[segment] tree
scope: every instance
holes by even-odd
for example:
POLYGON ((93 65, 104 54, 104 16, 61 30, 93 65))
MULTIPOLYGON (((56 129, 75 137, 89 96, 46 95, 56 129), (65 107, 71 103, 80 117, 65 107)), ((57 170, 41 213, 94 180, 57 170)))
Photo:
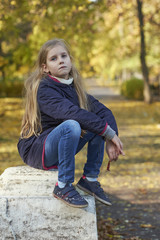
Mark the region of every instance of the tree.
POLYGON ((38 52, 43 43, 48 40, 56 37, 65 39, 70 45, 73 54, 77 60, 76 64, 83 74, 85 76, 91 74, 92 70, 89 64, 90 60, 90 55, 94 40, 96 36, 96 31, 95 27, 96 21, 94 13, 96 8, 97 3, 95 2, 83 0, 79 1, 80 0, 63 0, 59 1, 55 0, 52 1, 48 0, 41 1, 37 0, 23 1, 19 0, 0 0, 0 56, 0 77, 2 80, 6 79, 7 81, 14 78, 20 78, 29 72, 34 64, 38 52))
MULTIPOLYGON (((139 54, 141 50, 139 42, 140 38, 139 29, 139 23, 137 15, 137 1, 103 0, 98 0, 94 1, 90 0, 60 0, 46 0, 42 1, 38 0, 0 0, 0 80, 5 79, 9 81, 15 78, 23 79, 26 74, 31 71, 35 61, 39 49, 43 43, 49 39, 57 37, 65 39, 69 43, 78 68, 84 77, 98 76, 98 79, 103 79, 104 85, 108 79, 112 80, 117 79, 122 80, 126 80, 133 76, 142 72, 139 58, 139 54)), ((145 29, 145 61, 149 70, 150 76, 152 82, 159 74, 160 54, 158 30, 159 26, 159 16, 160 2, 157 0, 143 0, 143 15, 144 19, 143 34, 145 29)))
POLYGON ((145 42, 144 25, 144 20, 142 8, 142 0, 137 0, 137 5, 138 15, 140 30, 140 37, 141 41, 140 56, 141 66, 143 75, 144 83, 144 101, 147 103, 151 103, 152 99, 151 97, 151 93, 149 85, 149 72, 146 61, 146 47, 145 42))

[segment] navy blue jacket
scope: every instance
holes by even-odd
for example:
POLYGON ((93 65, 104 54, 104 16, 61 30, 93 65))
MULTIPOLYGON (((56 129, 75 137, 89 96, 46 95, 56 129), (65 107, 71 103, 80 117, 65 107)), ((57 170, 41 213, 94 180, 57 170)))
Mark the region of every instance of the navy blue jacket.
POLYGON ((45 140, 47 136, 53 129, 64 121, 69 119, 76 120, 80 125, 82 129, 93 132, 99 135, 103 134, 103 133, 108 123, 114 131, 115 130, 118 135, 118 133, 116 122, 114 117, 111 111, 101 103, 92 96, 88 95, 90 111, 85 110, 80 108, 77 94, 74 87, 73 83, 69 85, 64 84, 57 81, 48 76, 41 80, 38 90, 37 99, 41 115, 42 133, 37 137, 34 135, 26 139, 19 139, 18 146, 18 150, 21 157, 25 163, 35 168, 48 170, 50 168, 44 167, 44 152, 45 140))

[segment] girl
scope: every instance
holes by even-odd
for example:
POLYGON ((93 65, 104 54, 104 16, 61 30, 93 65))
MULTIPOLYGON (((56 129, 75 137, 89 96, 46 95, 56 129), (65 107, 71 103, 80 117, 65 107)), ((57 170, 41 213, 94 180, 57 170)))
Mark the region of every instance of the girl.
POLYGON ((104 144, 106 141, 106 150, 110 160, 117 160, 120 154, 124 155, 122 143, 118 137, 117 126, 112 112, 92 96, 85 93, 83 89, 80 75, 73 63, 73 59, 71 55, 68 47, 64 40, 60 39, 54 39, 46 42, 41 48, 39 53, 35 70, 25 83, 26 93, 26 98, 25 111, 22 122, 21 136, 18 143, 18 147, 19 153, 24 162, 32 167, 47 170, 52 170, 58 167, 58 181, 53 191, 53 195, 67 204, 74 207, 86 207, 88 203, 76 190, 72 184, 74 182, 75 160, 75 156, 84 146, 88 141, 88 147, 87 160, 84 168, 84 172, 82 177, 77 184, 78 187, 88 193, 95 196, 95 198, 107 205, 111 205, 110 201, 97 180, 103 160, 104 150, 104 144))

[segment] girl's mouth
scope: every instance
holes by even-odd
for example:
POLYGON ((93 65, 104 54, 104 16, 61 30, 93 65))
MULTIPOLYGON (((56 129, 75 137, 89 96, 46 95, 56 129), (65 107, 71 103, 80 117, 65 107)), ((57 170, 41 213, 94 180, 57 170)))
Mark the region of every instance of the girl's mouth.
POLYGON ((63 66, 58 69, 63 69, 67 67, 65 66, 63 66))

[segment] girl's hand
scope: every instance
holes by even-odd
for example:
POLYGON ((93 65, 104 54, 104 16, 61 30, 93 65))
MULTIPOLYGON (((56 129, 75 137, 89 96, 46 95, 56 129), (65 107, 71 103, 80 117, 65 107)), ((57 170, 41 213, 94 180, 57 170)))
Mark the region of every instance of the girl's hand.
POLYGON ((123 145, 121 141, 117 135, 115 133, 115 135, 111 140, 115 145, 117 149, 118 152, 118 156, 120 154, 124 156, 125 154, 123 151, 123 145))
POLYGON ((119 152, 115 144, 110 140, 106 140, 106 151, 110 161, 116 161, 118 159, 119 153, 119 152))

